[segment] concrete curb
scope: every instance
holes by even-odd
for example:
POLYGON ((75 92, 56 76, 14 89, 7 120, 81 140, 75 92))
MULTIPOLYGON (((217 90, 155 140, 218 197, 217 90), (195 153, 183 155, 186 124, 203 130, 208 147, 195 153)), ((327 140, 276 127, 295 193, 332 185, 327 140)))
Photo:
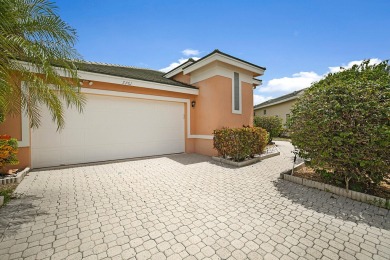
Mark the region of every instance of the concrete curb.
POLYGON ((212 159, 219 162, 237 167, 242 167, 247 166, 272 157, 280 155, 280 152, 276 147, 277 151, 277 152, 270 153, 261 155, 252 159, 240 162, 236 162, 220 157, 213 156, 212 159))
POLYGON ((1 179, 0 180, 0 185, 2 185, 12 183, 20 183, 26 175, 30 170, 30 168, 26 167, 28 168, 26 168, 20 172, 18 172, 16 176, 8 177, 1 179))
MULTIPOLYGON (((341 196, 346 197, 358 201, 363 202, 387 209, 390 209, 390 200, 367 194, 350 190, 349 189, 348 193, 346 189, 327 184, 295 176, 291 176, 291 170, 281 173, 281 178, 286 180, 292 182, 309 187, 332 193, 341 196)), ((294 167, 294 171, 304 167, 304 163, 302 163, 294 167)))

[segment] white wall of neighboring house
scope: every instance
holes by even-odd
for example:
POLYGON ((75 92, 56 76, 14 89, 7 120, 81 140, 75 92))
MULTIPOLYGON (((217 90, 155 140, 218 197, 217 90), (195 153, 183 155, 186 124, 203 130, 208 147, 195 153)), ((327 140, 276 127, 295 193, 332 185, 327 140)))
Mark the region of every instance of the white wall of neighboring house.
POLYGON ((285 126, 288 115, 291 115, 291 111, 292 107, 296 101, 298 99, 293 99, 295 100, 289 100, 285 102, 281 103, 279 103, 261 108, 255 110, 255 116, 277 116, 283 120, 283 126, 284 124, 285 126), (265 109, 266 113, 264 115, 264 111, 265 109))

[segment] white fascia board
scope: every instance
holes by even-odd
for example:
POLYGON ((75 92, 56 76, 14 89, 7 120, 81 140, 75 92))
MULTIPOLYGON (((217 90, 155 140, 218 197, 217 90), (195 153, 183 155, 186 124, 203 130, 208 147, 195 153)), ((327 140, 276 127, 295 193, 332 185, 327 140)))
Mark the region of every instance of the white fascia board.
POLYGON ((188 61, 180 65, 170 72, 166 74, 162 75, 166 78, 170 78, 182 72, 184 66, 192 64, 194 62, 188 62, 188 61))
POLYGON ((182 68, 180 67, 177 68, 167 74, 164 74, 163 77, 168 78, 170 78, 180 73, 181 71, 182 73, 182 68))
POLYGON ((232 75, 232 71, 239 72, 240 74, 240 81, 247 82, 245 83, 253 84, 253 76, 246 73, 248 73, 248 72, 244 70, 238 70, 230 68, 224 64, 220 62, 217 62, 204 67, 198 70, 191 73, 190 84, 194 84, 217 75, 232 79, 233 81, 232 75))
POLYGON ((282 100, 274 103, 268 104, 258 107, 254 108, 254 110, 258 110, 259 109, 268 107, 282 103, 292 100, 296 99, 299 97, 295 96, 293 97, 292 97, 285 99, 282 100))
POLYGON ((257 79, 253 78, 252 80, 252 84, 258 86, 262 85, 262 80, 257 79))
POLYGON ((186 74, 190 73, 214 61, 220 61, 231 65, 251 72, 257 75, 263 75, 264 73, 264 69, 259 68, 255 66, 253 66, 244 62, 239 61, 235 59, 228 57, 225 56, 218 53, 216 53, 212 55, 203 60, 197 62, 183 69, 183 73, 186 74))
MULTIPOLYGON (((147 81, 128 78, 103 74, 95 73, 79 70, 78 71, 78 77, 85 80, 96 81, 116 84, 121 85, 138 87, 152 89, 168 91, 172 92, 190 94, 195 95, 199 95, 199 90, 171 85, 166 84, 147 81)), ((37 73, 41 73, 29 63, 21 61, 17 61, 20 63, 27 69, 31 71, 37 73)), ((68 77, 65 70, 57 67, 55 67, 58 74, 64 77, 68 77)))

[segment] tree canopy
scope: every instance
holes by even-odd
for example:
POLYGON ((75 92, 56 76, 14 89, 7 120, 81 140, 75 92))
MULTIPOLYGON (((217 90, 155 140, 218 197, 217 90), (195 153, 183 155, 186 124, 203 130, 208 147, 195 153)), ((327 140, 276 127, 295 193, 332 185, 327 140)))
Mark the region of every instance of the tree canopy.
POLYGON ((293 144, 300 148, 300 156, 309 160, 312 167, 319 171, 339 181, 344 181, 347 189, 351 183, 360 189, 365 189, 377 185, 390 171, 390 67, 387 61, 371 66, 367 60, 360 65, 355 65, 349 69, 344 69, 337 73, 330 73, 323 79, 311 86, 298 101, 292 109, 291 127, 293 144))
POLYGON ((26 113, 29 117, 31 127, 38 127, 40 123, 40 106, 46 106, 50 110, 53 119, 61 129, 64 125, 64 119, 63 114, 64 106, 75 106, 81 113, 86 99, 79 91, 79 82, 75 61, 82 59, 74 47, 77 38, 76 31, 61 19, 56 12, 56 7, 52 2, 45 0, 0 0, 0 123, 7 114, 26 113))

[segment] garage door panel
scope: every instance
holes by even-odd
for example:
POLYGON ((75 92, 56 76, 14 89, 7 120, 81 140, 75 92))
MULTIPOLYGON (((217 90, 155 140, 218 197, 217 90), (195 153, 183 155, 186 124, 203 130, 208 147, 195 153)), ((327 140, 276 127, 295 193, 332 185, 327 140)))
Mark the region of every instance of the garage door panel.
POLYGON ((62 162, 61 150, 59 149, 36 149, 32 151, 32 162, 38 162, 36 167, 42 167, 46 165, 60 165, 62 162))
POLYGON ((88 94, 86 106, 83 113, 79 114, 76 109, 68 109, 65 113, 65 127, 61 132, 57 132, 57 127, 52 121, 49 112, 43 110, 41 127, 32 131, 32 166, 37 168, 65 164, 83 163, 164 154, 184 152, 184 108, 183 103, 168 102, 93 95, 88 94))
POLYGON ((31 142, 31 146, 33 147, 37 146, 40 148, 44 148, 49 149, 55 147, 57 147, 61 145, 61 136, 59 135, 52 135, 53 132, 56 132, 56 128, 51 129, 43 128, 43 124, 41 121, 41 126, 39 130, 40 131, 33 130, 33 133, 36 133, 32 139, 31 142), (48 136, 52 136, 49 139, 48 136))
POLYGON ((61 158, 63 158, 63 164, 70 164, 81 163, 85 161, 85 150, 83 147, 77 146, 68 146, 68 147, 60 149, 61 153, 61 158))
MULTIPOLYGON (((65 129, 61 131, 59 135, 60 137, 60 146, 66 147, 69 146, 77 146, 84 145, 85 143, 85 135, 84 131, 81 130, 83 129, 75 128, 65 128, 65 129)), ((51 146, 54 147, 56 146, 51 146)))

